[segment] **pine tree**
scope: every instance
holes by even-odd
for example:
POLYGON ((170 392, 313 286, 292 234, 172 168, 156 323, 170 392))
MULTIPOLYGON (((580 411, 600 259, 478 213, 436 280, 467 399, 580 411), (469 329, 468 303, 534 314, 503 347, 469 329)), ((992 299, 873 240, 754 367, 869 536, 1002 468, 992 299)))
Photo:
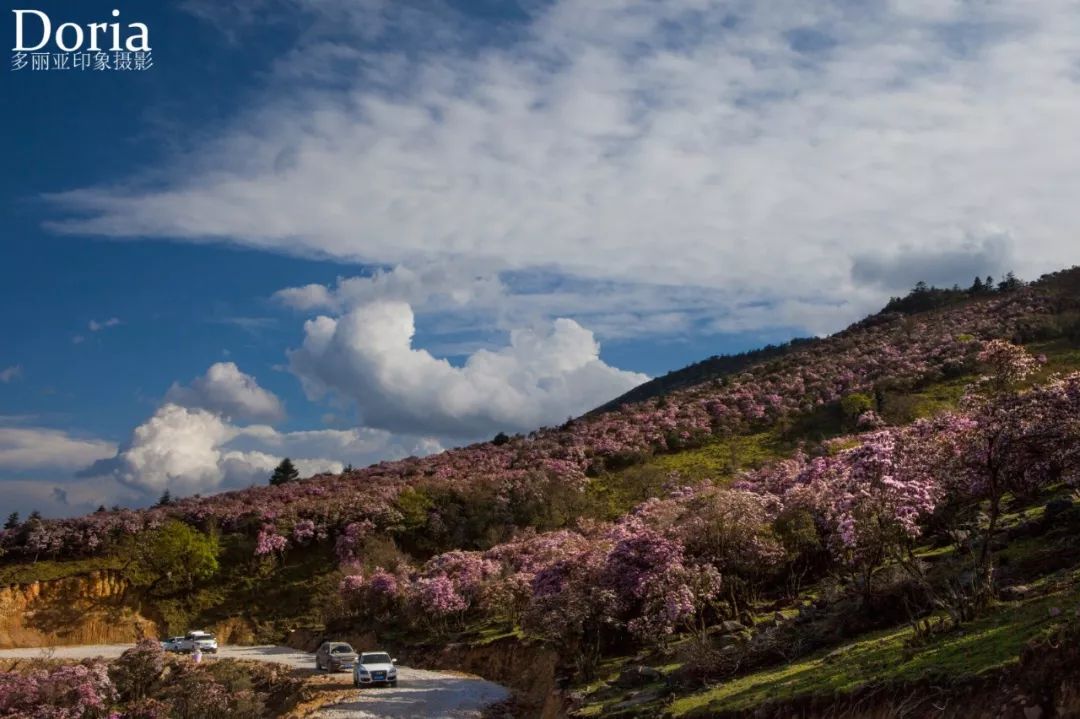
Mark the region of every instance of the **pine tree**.
POLYGON ((976 276, 972 285, 969 290, 970 294, 974 295, 981 294, 984 290, 984 285, 982 280, 980 277, 976 276))
POLYGON ((1014 272, 1010 271, 1006 275, 998 284, 998 290, 1004 292, 1011 291, 1023 286, 1024 283, 1018 278, 1016 276, 1014 272))
POLYGON ((166 506, 171 505, 173 501, 169 490, 165 489, 158 501, 157 505, 162 507, 166 506))
POLYGON ((19 513, 15 511, 8 515, 7 519, 4 525, 4 530, 9 530, 16 529, 20 524, 20 520, 19 513))
POLYGON ((35 509, 31 513, 28 518, 28 521, 39 521, 42 519, 42 515, 40 511, 35 509))
POLYGON ((287 456, 275 469, 270 478, 269 483, 274 486, 280 485, 299 480, 299 472, 287 456))

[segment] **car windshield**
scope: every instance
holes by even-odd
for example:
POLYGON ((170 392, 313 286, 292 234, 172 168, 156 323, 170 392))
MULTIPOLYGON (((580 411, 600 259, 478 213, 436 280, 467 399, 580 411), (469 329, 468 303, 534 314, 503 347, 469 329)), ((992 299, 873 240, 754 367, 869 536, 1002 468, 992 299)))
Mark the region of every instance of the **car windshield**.
POLYGON ((339 645, 332 646, 331 652, 339 654, 353 653, 352 647, 346 644, 339 645))
POLYGON ((388 654, 384 653, 369 653, 363 655, 362 658, 363 663, 368 664, 388 664, 392 662, 388 654))

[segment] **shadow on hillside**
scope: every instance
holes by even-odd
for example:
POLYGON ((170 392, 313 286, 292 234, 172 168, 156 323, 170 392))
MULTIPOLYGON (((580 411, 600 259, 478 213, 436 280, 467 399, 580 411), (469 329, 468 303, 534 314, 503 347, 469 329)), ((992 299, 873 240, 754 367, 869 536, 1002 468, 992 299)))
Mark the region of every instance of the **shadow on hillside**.
POLYGON ((114 630, 119 625, 131 622, 126 612, 131 610, 123 593, 103 597, 87 596, 79 582, 66 582, 61 585, 61 589, 45 597, 37 599, 31 604, 23 620, 23 627, 47 635, 66 637, 88 642, 96 641, 99 637, 111 636, 110 630, 114 630))

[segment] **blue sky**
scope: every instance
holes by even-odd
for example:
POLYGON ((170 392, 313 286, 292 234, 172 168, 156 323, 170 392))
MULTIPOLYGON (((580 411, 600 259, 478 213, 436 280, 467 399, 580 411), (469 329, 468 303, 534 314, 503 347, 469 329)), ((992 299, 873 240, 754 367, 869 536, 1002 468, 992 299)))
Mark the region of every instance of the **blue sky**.
POLYGON ((579 413, 650 377, 708 356, 841 328, 920 279, 944 284, 1013 269, 1029 277, 1073 262, 1076 92, 1080 19, 1068 2, 1030 3, 1022 12, 994 4, 900 0, 871 7, 842 1, 767 5, 722 0, 610 3, 591 0, 434 2, 249 0, 164 2, 38 2, 55 22, 108 22, 112 8, 150 28, 154 68, 130 73, 4 71, 2 128, 0 318, 0 508, 71 515, 104 503, 146 504, 162 492, 211 492, 256 481, 285 453, 301 459, 309 472, 436 450, 500 431, 523 431, 579 413))

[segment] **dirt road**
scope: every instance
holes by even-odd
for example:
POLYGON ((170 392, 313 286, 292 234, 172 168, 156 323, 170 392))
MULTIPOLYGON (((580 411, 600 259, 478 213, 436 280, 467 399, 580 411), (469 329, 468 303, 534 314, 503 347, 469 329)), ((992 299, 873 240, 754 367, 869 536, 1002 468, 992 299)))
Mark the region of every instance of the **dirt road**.
MULTIPOLYGON (((472 676, 399 667, 399 685, 395 688, 376 688, 357 690, 354 698, 323 709, 316 715, 317 719, 471 719, 479 717, 484 707, 506 699, 510 693, 501 686, 472 676)), ((287 665, 297 669, 314 670, 314 655, 285 647, 273 646, 223 646, 216 657, 273 662, 287 665)), ((57 659, 115 658, 132 645, 89 645, 36 649, 0 650, 0 659, 50 657, 57 659)), ((349 673, 334 675, 334 685, 348 690, 351 680, 349 673)), ((205 661, 213 661, 213 655, 207 655, 205 661)))

